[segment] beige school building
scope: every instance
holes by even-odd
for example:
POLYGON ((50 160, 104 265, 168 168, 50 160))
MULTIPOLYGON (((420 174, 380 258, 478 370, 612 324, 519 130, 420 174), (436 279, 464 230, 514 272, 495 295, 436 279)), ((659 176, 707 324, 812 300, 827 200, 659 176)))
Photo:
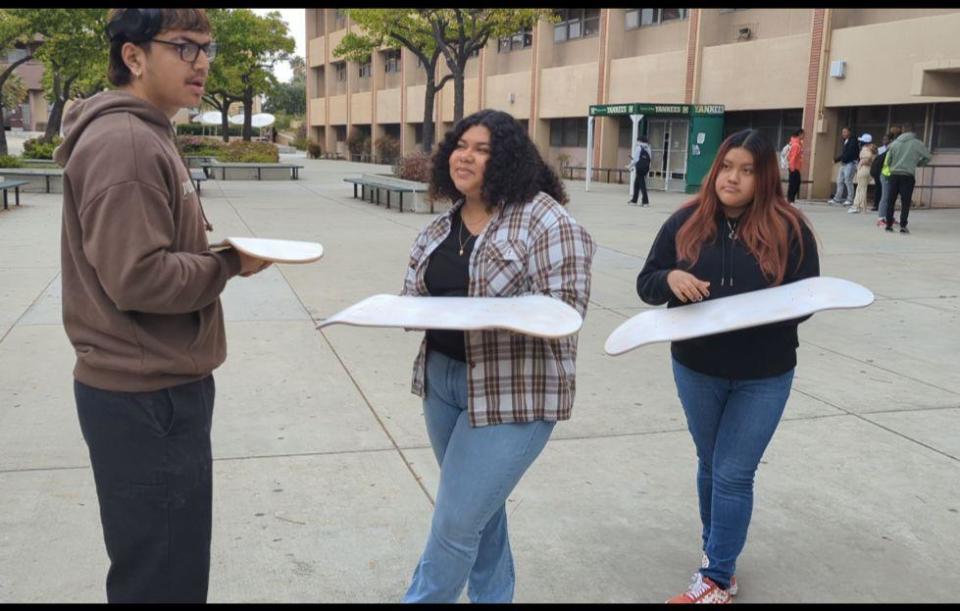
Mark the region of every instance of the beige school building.
MULTIPOLYGON (((960 17, 960 9, 768 9, 558 9, 559 23, 542 20, 530 29, 489 43, 466 65, 465 114, 487 107, 507 111, 523 123, 545 157, 556 165, 586 166, 588 108, 600 104, 710 105, 724 107, 724 134, 748 127, 760 129, 780 148, 796 128, 806 129, 802 198, 826 198, 832 193, 841 126, 850 126, 856 134, 870 133, 877 143, 892 125, 909 122, 933 153, 932 167, 919 171, 914 199, 928 205, 960 207, 960 17)), ((405 154, 417 149, 421 142, 426 76, 414 53, 380 48, 365 65, 339 59, 331 53, 354 24, 338 9, 306 9, 308 135, 328 152, 346 153, 347 135, 356 129, 375 141, 386 134, 398 139, 405 154)), ((665 113, 645 117, 641 127, 655 152, 648 184, 653 188, 683 190, 691 146, 689 115, 665 113)), ((630 155, 632 124, 628 115, 595 118, 592 168, 623 168, 630 155)), ((436 97, 437 140, 452 126, 454 94, 451 82, 436 97)), ((437 78, 448 73, 441 58, 437 78)))

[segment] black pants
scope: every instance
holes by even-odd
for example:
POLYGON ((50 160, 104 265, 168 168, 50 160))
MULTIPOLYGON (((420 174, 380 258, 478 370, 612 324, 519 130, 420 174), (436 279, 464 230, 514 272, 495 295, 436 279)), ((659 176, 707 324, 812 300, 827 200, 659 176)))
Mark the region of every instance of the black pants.
POLYGON ((114 392, 97 389, 75 381, 74 387, 81 429, 89 450, 95 480, 106 549, 111 562, 106 581, 107 598, 109 603, 172 602, 206 602, 208 587, 211 537, 212 461, 210 436, 215 389, 212 375, 200 381, 153 392, 114 392))
POLYGON ((873 209, 878 209, 882 198, 882 193, 883 189, 880 174, 875 175, 871 174, 871 176, 874 180, 875 187, 874 192, 874 204, 873 209))
POLYGON ((788 202, 793 203, 796 199, 800 189, 801 181, 801 174, 799 170, 793 170, 789 172, 788 183, 788 189, 787 196, 788 202))
POLYGON ((888 205, 885 221, 887 227, 892 227, 893 223, 896 202, 899 194, 901 201, 900 224, 901 228, 906 228, 908 223, 908 219, 912 198, 912 194, 915 183, 915 177, 911 175, 891 174, 888 179, 888 183, 890 190, 888 205))
POLYGON ((638 195, 642 190, 642 204, 649 204, 648 196, 645 181, 647 175, 647 171, 636 170, 635 174, 635 178, 633 186, 633 192, 631 202, 637 203, 638 195))

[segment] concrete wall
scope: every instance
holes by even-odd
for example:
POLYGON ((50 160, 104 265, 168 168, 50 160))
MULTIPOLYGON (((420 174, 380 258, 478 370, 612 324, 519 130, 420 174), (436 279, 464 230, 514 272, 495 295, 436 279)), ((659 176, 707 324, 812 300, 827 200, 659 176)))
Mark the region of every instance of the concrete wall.
MULTIPOLYGON (((683 99, 685 82, 686 51, 677 51, 668 53, 616 59, 611 62, 611 78, 608 103, 656 102, 675 103, 683 99)), ((585 108, 581 115, 586 116, 585 108)))
POLYGON ((401 123, 401 90, 397 88, 377 91, 376 96, 377 111, 376 115, 378 123, 401 123))
POLYGON ((337 96, 331 96, 329 99, 329 115, 328 120, 330 124, 337 125, 346 125, 347 121, 347 98, 344 94, 337 96))
POLYGON ((321 37, 308 40, 308 49, 309 67, 323 66, 325 62, 325 37, 321 36, 321 37))
POLYGON ((315 98, 311 100, 310 109, 310 114, 308 122, 309 125, 322 125, 326 123, 326 107, 324 98, 315 98))
POLYGON ((422 121, 424 111, 425 85, 417 85, 407 87, 406 100, 406 121, 414 123, 418 123, 422 121))
POLYGON ((910 90, 915 64, 941 58, 960 58, 960 11, 955 10, 947 14, 834 30, 830 44, 830 60, 846 60, 846 76, 842 79, 827 77, 825 105, 830 107, 868 104, 911 104, 944 101, 956 101, 956 98, 928 97, 912 96, 910 90), (876 47, 879 41, 899 41, 911 41, 898 46, 896 51, 879 56, 876 47))
POLYGON ((738 38, 740 28, 749 27, 751 31, 751 40, 762 40, 774 38, 794 36, 800 34, 809 35, 811 29, 812 9, 757 8, 720 13, 720 9, 703 9, 702 42, 703 46, 710 46, 742 42, 738 38))
POLYGON ((352 95, 350 101, 351 111, 350 124, 368 124, 372 122, 372 107, 373 105, 371 92, 359 92, 352 95))
POLYGON ((751 109, 770 109, 802 107, 805 94, 807 67, 805 59, 809 52, 809 39, 805 34, 707 47, 703 49, 703 65, 699 98, 707 103, 723 103, 728 111, 751 109))
POLYGON ((597 62, 577 65, 548 68, 542 71, 539 99, 539 116, 544 119, 564 117, 586 117, 589 105, 597 103, 597 84, 599 76, 599 68, 597 62))
POLYGON ((491 76, 487 78, 485 98, 485 107, 504 111, 509 113, 518 119, 528 119, 530 115, 531 99, 531 81, 529 73, 516 73, 491 76), (509 102, 511 93, 513 96, 513 103, 509 102))

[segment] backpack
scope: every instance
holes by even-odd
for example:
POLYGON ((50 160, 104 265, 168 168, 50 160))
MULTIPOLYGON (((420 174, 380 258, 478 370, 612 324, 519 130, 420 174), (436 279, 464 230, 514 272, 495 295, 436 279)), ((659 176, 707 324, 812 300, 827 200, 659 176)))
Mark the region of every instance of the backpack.
POLYGON ((635 165, 635 169, 640 173, 644 174, 648 172, 650 167, 651 159, 650 154, 645 147, 641 148, 638 160, 635 165))
POLYGON ((781 169, 785 170, 789 170, 789 155, 791 144, 787 143, 781 150, 779 156, 779 162, 781 169))

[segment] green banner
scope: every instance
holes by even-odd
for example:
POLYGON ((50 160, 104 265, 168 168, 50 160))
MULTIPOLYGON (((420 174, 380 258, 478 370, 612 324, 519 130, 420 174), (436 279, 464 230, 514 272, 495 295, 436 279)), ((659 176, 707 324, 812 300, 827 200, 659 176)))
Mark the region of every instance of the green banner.
POLYGON ((619 116, 635 114, 640 114, 650 117, 666 115, 711 116, 722 116, 724 112, 724 105, 659 104, 630 103, 628 104, 615 104, 593 105, 589 106, 589 116, 619 116))

